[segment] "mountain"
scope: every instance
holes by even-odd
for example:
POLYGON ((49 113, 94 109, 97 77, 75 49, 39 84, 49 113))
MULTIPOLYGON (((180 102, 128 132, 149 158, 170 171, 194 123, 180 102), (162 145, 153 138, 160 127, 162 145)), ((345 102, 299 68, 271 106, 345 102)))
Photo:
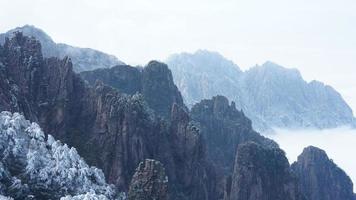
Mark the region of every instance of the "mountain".
POLYGON ((292 168, 298 176, 303 193, 307 196, 309 200, 354 200, 353 188, 353 184, 351 180, 344 171, 337 166, 332 160, 328 158, 326 152, 316 147, 311 146, 306 148, 305 148, 300 156, 298 156, 298 160, 292 164, 292 168))
POLYGON ((233 63, 233 62, 226 59, 216 52, 210 52, 202 50, 198 50, 194 55, 186 53, 176 54, 170 57, 167 61, 168 66, 172 70, 174 81, 177 85, 183 96, 187 105, 191 107, 203 99, 208 99, 214 96, 219 95, 233 94, 236 90, 236 85, 238 85, 237 79, 242 73, 238 66, 233 63))
MULTIPOLYGON (((199 131, 206 144, 202 146, 207 157, 211 162, 216 177, 215 184, 215 198, 209 197, 213 199, 223 199, 227 191, 232 189, 229 183, 233 175, 233 171, 236 153, 237 148, 247 142, 255 142, 267 149, 279 149, 276 143, 262 136, 258 133, 253 131, 250 120, 245 116, 243 112, 236 109, 234 102, 229 103, 228 98, 221 96, 216 96, 211 99, 204 100, 194 105, 189 114, 192 120, 190 126, 194 130, 199 131)), ((139 85, 158 85, 160 84, 147 84, 140 78, 136 78, 143 75, 146 67, 142 69, 125 66, 117 66, 110 69, 99 69, 81 73, 80 75, 91 84, 100 81, 128 94, 133 94, 138 92, 142 93, 144 100, 146 95, 156 96, 164 100, 169 93, 165 92, 156 92, 155 95, 152 92, 146 93, 139 88, 143 87, 139 85), (140 84, 130 84, 131 80, 136 80, 135 82, 140 84), (136 87, 136 91, 131 89, 136 87)), ((179 110, 184 110, 184 106, 178 106, 178 101, 170 101, 176 105, 172 107, 172 121, 180 121, 190 119, 188 114, 181 115, 179 110)), ((168 82, 173 82, 172 78, 164 79, 160 85, 171 85, 168 82)), ((175 127, 179 130, 183 130, 187 127, 179 125, 175 127)), ((162 90, 170 89, 175 92, 175 87, 169 87, 162 90)), ((155 79, 162 80, 162 79, 152 78, 148 80, 155 83, 155 79)), ((180 141, 183 143, 192 142, 188 140, 186 141, 180 141)), ((170 96, 176 96, 173 91, 170 96)), ((284 193, 279 196, 286 197, 284 193)), ((169 72, 167 77, 172 77, 169 72)), ((176 146, 182 146, 179 142, 176 146)), ((278 171, 283 168, 275 169, 278 171)), ((163 72, 168 70, 159 70, 163 72)), ((300 195, 297 191, 294 193, 300 195)), ((199 197, 198 199, 203 199, 203 197, 199 197)), ((147 101, 149 106, 151 104, 147 101)))
MULTIPOLYGON (((44 133, 39 138, 44 143, 36 143, 36 139, 30 137, 29 144, 21 138, 12 140, 0 139, 0 148, 11 145, 4 155, 12 151, 27 162, 18 164, 9 163, 19 159, 9 156, 4 164, 11 169, 5 169, 5 174, 17 175, 16 171, 11 168, 22 169, 30 162, 31 174, 39 174, 29 186, 44 187, 42 177, 54 184, 44 190, 35 190, 34 195, 46 195, 46 199, 56 199, 64 194, 63 200, 92 199, 114 199, 118 194, 121 199, 203 200, 244 199, 244 190, 252 200, 256 196, 266 200, 279 199, 301 199, 302 195, 283 152, 276 143, 260 135, 252 129, 251 121, 245 115, 243 111, 237 109, 235 103, 222 96, 217 96, 200 102, 189 111, 184 104, 180 93, 174 83, 171 72, 166 64, 152 60, 143 68, 122 65, 109 69, 97 69, 89 73, 75 74, 70 58, 47 58, 43 56, 40 42, 32 37, 25 36, 20 32, 16 32, 12 38, 6 39, 4 45, 0 45, 0 111, 19 112, 27 119, 40 125, 44 133), (82 173, 75 173, 79 167, 95 166, 95 170, 107 183, 90 176, 89 181, 85 177, 92 170, 86 170, 82 173), (66 144, 60 147, 63 157, 52 156, 52 151, 59 152, 51 146, 56 139, 66 144), (73 173, 80 177, 59 187, 57 183, 73 173), (115 185, 113 196, 107 194, 106 189, 109 184, 115 185), (30 150, 39 149, 35 154, 24 154, 22 148, 30 150), (21 142, 20 148, 12 148, 12 143, 21 142), (62 171, 56 164, 66 167, 62 171), (62 190, 57 188, 70 188, 71 191, 62 190), (56 162, 56 158, 65 163, 56 162)), ((5 192, 14 189, 12 182, 0 181, 0 183, 10 183, 0 187, 0 195, 7 196, 15 194, 5 192)), ((14 131, 15 126, 9 128, 3 136, 14 131)), ((25 125, 24 130, 31 132, 25 125)), ((15 193, 28 194, 21 191, 15 193)), ((28 181, 25 175, 24 182, 28 181)))
MULTIPOLYGON (((204 199, 213 198, 215 190, 213 184, 215 179, 214 170, 205 155, 204 142, 199 131, 193 127, 188 113, 177 102, 172 104, 169 119, 163 119, 155 114, 144 99, 141 94, 128 95, 98 81, 93 87, 85 83, 72 69, 71 59, 43 58, 40 42, 34 38, 27 37, 18 31, 11 39, 6 40, 5 44, 0 46, 0 110, 22 113, 29 120, 39 123, 45 132, 75 148, 88 164, 93 165, 103 170, 106 179, 110 184, 114 184, 119 192, 127 192, 132 178, 139 163, 146 159, 154 159, 160 161, 164 165, 169 181, 169 195, 171 199, 204 199)), ((146 67, 147 73, 144 77, 151 76, 150 72, 158 72, 152 77, 157 79, 145 86, 150 95, 154 93, 159 97, 160 93, 159 81, 170 80, 170 72, 166 65, 151 61, 146 67)), ((170 92, 162 91, 162 94, 175 94, 175 87, 167 87, 174 90, 170 92)), ((167 110, 165 107, 157 110, 167 110)), ((157 105, 155 100, 152 105, 157 105)), ((169 85, 174 85, 172 81, 169 85)))
POLYGON ((93 86, 98 80, 119 90, 120 92, 131 95, 138 93, 142 94, 149 107, 153 109, 158 116, 169 118, 172 110, 172 105, 175 103, 182 107, 184 107, 183 99, 178 89, 174 83, 172 75, 167 65, 156 61, 151 61, 143 68, 138 68, 126 65, 121 65, 106 69, 99 69, 91 71, 87 71, 80 73, 81 77, 93 86))
POLYGON ((24 25, 26 26, 18 27, 0 35, 0 44, 5 44, 5 37, 11 37, 14 32, 20 31, 25 35, 34 37, 40 41, 42 46, 43 56, 46 57, 55 57, 63 59, 66 56, 70 57, 73 63, 74 69, 77 72, 95 69, 100 68, 107 68, 116 65, 120 64, 124 64, 122 61, 118 60, 115 56, 104 53, 97 50, 92 49, 88 48, 82 48, 76 47, 61 43, 55 43, 45 32, 38 28, 34 26, 28 25, 24 25))
POLYGON ((199 50, 193 54, 183 53, 170 56, 167 60, 167 64, 172 71, 173 77, 178 87, 182 92, 183 98, 189 107, 201 100, 217 95, 223 95, 236 102, 236 107, 243 110, 246 115, 252 120, 254 128, 261 131, 268 131, 275 127, 282 128, 331 128, 346 125, 350 125, 354 123, 354 117, 351 109, 343 99, 339 93, 329 86, 317 81, 305 82, 297 69, 288 69, 271 62, 267 62, 260 66, 255 66, 243 73, 235 64, 218 54, 214 52, 199 50))
POLYGON ((253 130, 251 124, 251 120, 246 117, 243 112, 236 109, 235 102, 229 103, 229 100, 223 96, 215 96, 211 99, 203 100, 192 107, 191 112, 191 117, 197 124, 207 143, 207 153, 210 158, 215 161, 216 167, 220 168, 227 174, 231 174, 233 169, 237 147, 246 142, 254 142, 270 148, 278 148, 278 144, 271 140, 262 136, 253 130))

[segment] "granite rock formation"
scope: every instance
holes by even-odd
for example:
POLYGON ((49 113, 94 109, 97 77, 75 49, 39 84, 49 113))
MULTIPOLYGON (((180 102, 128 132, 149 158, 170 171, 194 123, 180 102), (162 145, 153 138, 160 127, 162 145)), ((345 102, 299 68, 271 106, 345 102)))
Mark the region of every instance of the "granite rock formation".
POLYGON ((202 101, 194 105, 190 114, 195 123, 195 125, 200 131, 206 143, 207 155, 214 165, 216 175, 218 178, 216 184, 218 198, 222 199, 226 190, 230 189, 228 185, 230 184, 233 171, 236 154, 236 149, 242 144, 252 141, 262 145, 267 148, 278 148, 278 145, 273 141, 262 136, 253 130, 251 125, 251 121, 245 116, 243 112, 236 109, 234 101, 229 104, 228 98, 221 96, 216 96, 211 99, 202 101))
MULTIPOLYGON (((170 181, 169 193, 172 199, 213 199, 214 191, 211 185, 214 177, 205 156, 204 144, 198 130, 191 126, 189 115, 185 112, 185 108, 176 103, 172 107, 172 122, 163 120, 152 113, 146 102, 140 94, 130 95, 124 94, 113 88, 105 85, 99 81, 93 86, 89 86, 77 75, 73 72, 71 58, 42 58, 40 42, 21 33, 16 33, 14 37, 5 41, 4 46, 0 46, 0 82, 0 110, 4 110, 23 113, 27 119, 39 123, 45 132, 77 149, 79 154, 90 164, 102 169, 108 182, 114 184, 121 191, 127 191, 132 177, 138 164, 146 158, 151 158, 162 162, 170 181)), ((160 64, 152 62, 150 66, 159 73, 163 71, 160 64)), ((145 91, 159 92, 158 85, 154 83, 145 91)), ((163 80, 167 79, 167 74, 153 76, 163 80)), ((168 112, 168 108, 164 107, 164 112, 168 112)))
POLYGON ((337 166, 331 159, 329 159, 325 151, 315 147, 309 146, 303 150, 303 153, 299 156, 297 161, 292 164, 292 168, 297 175, 299 179, 301 188, 303 192, 309 200, 354 200, 353 188, 353 184, 351 180, 344 171, 337 166))
POLYGON ((140 163, 131 181, 130 188, 128 194, 128 200, 168 200, 168 178, 166 175, 165 170, 162 164, 158 161, 146 159, 146 160, 140 163))
POLYGON ((242 144, 238 149, 232 179, 231 188, 227 190, 225 198, 231 200, 301 200, 305 198, 300 191, 297 182, 297 180, 291 170, 287 159, 283 151, 277 148, 266 148, 253 142, 242 144))
POLYGON ((182 107, 184 107, 182 96, 173 81, 173 78, 171 72, 166 64, 155 61, 150 61, 144 68, 140 68, 123 65, 116 66, 109 69, 99 69, 91 71, 81 72, 81 77, 87 81, 90 85, 94 85, 97 80, 101 81, 105 84, 109 85, 117 89, 121 92, 131 95, 138 93, 142 94, 149 107, 155 111, 155 113, 165 118, 169 118, 172 107, 174 103, 182 107))
POLYGON ((207 143, 207 151, 210 158, 215 163, 226 172, 231 172, 234 164, 236 151, 237 147, 241 144, 249 141, 253 141, 267 147, 273 147, 277 148, 278 146, 275 142, 262 136, 253 130, 251 125, 251 121, 245 116, 243 112, 236 109, 234 101, 229 104, 228 98, 222 96, 216 96, 211 99, 202 101, 194 105, 191 110, 191 115, 193 120, 198 123, 201 132, 207 143))

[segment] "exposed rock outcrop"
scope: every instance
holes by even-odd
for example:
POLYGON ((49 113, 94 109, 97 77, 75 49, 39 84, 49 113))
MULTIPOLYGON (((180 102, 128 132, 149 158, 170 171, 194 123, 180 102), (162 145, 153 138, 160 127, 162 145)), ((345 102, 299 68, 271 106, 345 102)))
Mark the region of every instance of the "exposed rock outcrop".
POLYGON ((179 91, 173 81, 172 75, 166 64, 155 61, 151 61, 143 68, 133 67, 125 65, 117 66, 107 69, 99 69, 92 71, 82 72, 81 77, 87 81, 90 85, 94 85, 97 80, 101 81, 105 84, 109 85, 124 93, 129 94, 141 93, 151 109, 152 109, 159 115, 165 118, 169 118, 172 107, 174 103, 184 108, 183 100, 179 91))
POLYGON ((262 136, 251 128, 251 121, 246 117, 242 111, 238 111, 235 107, 235 103, 232 101, 230 105, 227 98, 222 96, 216 96, 211 99, 202 101, 191 108, 191 114, 192 118, 195 122, 195 126, 199 128, 204 139, 207 145, 206 146, 208 158, 211 160, 215 168, 215 172, 218 178, 216 182, 217 192, 217 197, 222 199, 226 190, 227 190, 231 181, 236 154, 236 150, 238 146, 246 142, 253 141, 262 145, 268 148, 277 148, 278 146, 275 142, 262 136))
POLYGON ((351 180, 344 171, 337 166, 333 161, 329 159, 326 153, 322 150, 318 148, 310 146, 304 149, 302 154, 298 158, 297 162, 292 164, 292 168, 297 175, 299 179, 301 188, 303 192, 309 200, 354 200, 353 188, 353 184, 351 180))
POLYGON ((252 129, 251 122, 244 114, 243 112, 236 109, 234 101, 229 104, 228 98, 222 96, 216 96, 208 100, 203 100, 192 107, 191 112, 192 119, 198 123, 201 132, 207 143, 207 148, 209 156, 214 163, 228 173, 232 172, 237 146, 248 141, 253 141, 267 147, 278 147, 278 145, 273 141, 260 135, 252 129))
POLYGON ((132 178, 128 194, 128 200, 168 200, 168 178, 166 175, 165 170, 162 164, 158 161, 146 159, 145 161, 140 163, 135 173, 132 178))
POLYGON ((238 149, 235 163, 234 172, 232 178, 231 188, 227 190, 225 198, 231 200, 302 200, 304 197, 299 190, 296 177, 292 173, 287 159, 283 151, 277 148, 266 148, 253 142, 249 142, 240 146, 238 149))

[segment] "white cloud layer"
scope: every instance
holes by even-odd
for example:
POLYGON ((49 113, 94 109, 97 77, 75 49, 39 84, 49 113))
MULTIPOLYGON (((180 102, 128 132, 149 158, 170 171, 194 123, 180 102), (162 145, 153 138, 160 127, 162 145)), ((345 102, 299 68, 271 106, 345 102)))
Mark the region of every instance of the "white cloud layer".
POLYGON ((331 159, 349 175, 352 180, 354 184, 354 189, 356 192, 356 160, 354 156, 356 149, 356 130, 345 127, 341 128, 325 130, 289 130, 277 129, 275 134, 266 136, 276 141, 285 152, 288 158, 291 163, 297 160, 298 155, 300 155, 304 148, 311 145, 325 150, 329 157, 331 159))

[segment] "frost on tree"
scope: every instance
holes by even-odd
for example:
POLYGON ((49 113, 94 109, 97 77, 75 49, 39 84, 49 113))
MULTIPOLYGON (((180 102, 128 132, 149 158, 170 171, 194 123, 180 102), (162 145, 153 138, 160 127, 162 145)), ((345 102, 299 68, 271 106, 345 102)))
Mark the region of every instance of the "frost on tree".
POLYGON ((72 199, 114 199, 115 193, 113 186, 106 183, 103 172, 97 168, 88 166, 82 158, 78 154, 75 148, 69 148, 67 145, 57 141, 49 134, 46 140, 44 133, 36 123, 31 123, 18 113, 12 114, 8 112, 0 112, 0 194, 7 198, 22 199, 60 199, 61 197, 65 200, 72 199))

